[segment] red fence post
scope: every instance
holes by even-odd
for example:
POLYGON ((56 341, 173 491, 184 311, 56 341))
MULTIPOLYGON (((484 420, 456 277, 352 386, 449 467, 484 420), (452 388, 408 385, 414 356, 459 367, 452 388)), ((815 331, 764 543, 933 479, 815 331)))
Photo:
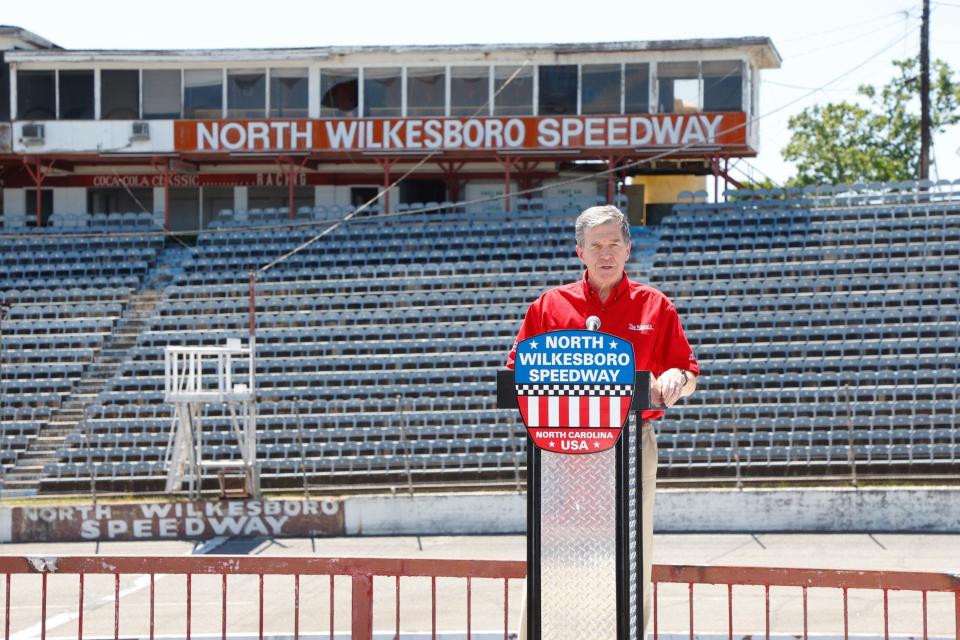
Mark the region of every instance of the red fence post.
POLYGON ((42 579, 41 615, 41 640, 46 640, 46 626, 47 582, 48 574, 43 572, 42 579))
POLYGON ((957 640, 960 640, 960 590, 955 593, 955 636, 957 640))
POLYGON ((114 640, 119 640, 119 627, 120 605, 120 572, 114 574, 114 640))
MULTIPOLYGON (((295 608, 294 619, 294 640, 299 640, 300 635, 299 633, 300 611, 300 575, 296 574, 294 577, 294 590, 295 594, 294 599, 295 608)), ((226 640, 225 635, 223 640, 226 640)))
POLYGON ((335 610, 334 606, 335 602, 335 590, 334 575, 330 573, 329 578, 329 636, 330 640, 333 640, 335 631, 335 610))
POLYGON ((150 640, 154 640, 155 636, 155 574, 151 572, 150 577, 149 613, 149 626, 150 640))
POLYGON ((192 576, 188 573, 186 576, 186 640, 191 640, 192 601, 192 576))
POLYGON ((79 576, 79 585, 78 589, 79 593, 78 614, 78 629, 77 634, 78 640, 83 640, 83 621, 84 599, 84 575, 82 572, 79 576))
POLYGON ((352 640, 372 640, 373 600, 372 575, 352 575, 352 640))
POLYGON ((10 600, 11 578, 11 574, 7 573, 5 577, 5 605, 4 628, 4 639, 9 640, 10 636, 10 600))
POLYGON ((227 630, 227 575, 225 572, 222 576, 222 583, 221 587, 222 595, 221 628, 221 639, 226 640, 227 630))
POLYGON ((264 574, 259 574, 258 603, 259 612, 258 635, 259 640, 263 640, 264 634, 264 574))

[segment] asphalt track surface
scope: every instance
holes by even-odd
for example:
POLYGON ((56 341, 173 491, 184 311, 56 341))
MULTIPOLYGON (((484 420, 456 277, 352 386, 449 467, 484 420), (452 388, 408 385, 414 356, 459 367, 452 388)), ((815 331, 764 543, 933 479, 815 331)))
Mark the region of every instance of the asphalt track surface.
MULTIPOLYGON (((960 571, 960 535, 871 534, 802 535, 798 534, 668 534, 655 537, 656 563, 951 572, 960 571)), ((210 551, 217 554, 280 556, 448 558, 523 560, 526 544, 523 536, 489 536, 485 537, 395 537, 229 540, 210 551)), ((197 545, 188 541, 0 545, 0 555, 186 555, 197 545)), ((36 576, 12 576, 9 638, 16 640, 40 639, 40 579, 36 576)), ((77 638, 78 581, 76 576, 51 576, 48 581, 47 638, 77 638)), ((92 575, 85 578, 83 638, 114 637, 113 577, 92 575)), ((228 634, 233 637, 258 637, 259 624, 257 577, 237 576, 228 579, 228 634)), ((156 636, 185 637, 186 585, 183 575, 156 576, 156 636)), ((221 637, 221 579, 216 576, 195 576, 192 580, 191 635, 221 637)), ((148 637, 149 579, 125 575, 121 580, 119 638, 148 637)), ((264 600, 264 635, 292 637, 293 627, 293 580, 286 576, 266 576, 264 600)), ((301 579, 301 636, 330 638, 329 578, 305 577, 301 579)), ((493 632, 479 637, 503 637, 503 582, 473 581, 472 629, 493 632)), ((401 627, 404 632, 431 631, 431 580, 407 577, 401 581, 401 627)), ((695 627, 698 636, 727 635, 726 587, 697 586, 694 593, 695 627)), ((851 591, 849 623, 851 635, 884 638, 883 599, 881 591, 851 591)), ((840 591, 811 588, 809 598, 809 633, 842 638, 843 620, 840 591)), ((669 638, 688 637, 690 616, 687 585, 660 585, 659 630, 669 638)), ((444 632, 466 630, 465 580, 441 579, 437 583, 437 628, 444 632)), ((734 587, 734 629, 736 638, 764 632, 764 595, 762 587, 734 587)), ((914 592, 889 592, 890 635, 923 637, 921 594, 914 592)), ((775 588, 771 589, 771 630, 774 635, 802 634, 800 589, 775 588)), ((953 637, 954 628, 953 598, 948 594, 930 593, 928 603, 928 635, 953 637)), ((393 578, 376 578, 374 586, 374 630, 392 632, 395 622, 393 578)), ((350 579, 338 578, 335 584, 334 625, 337 638, 350 637, 350 579)), ((510 581, 510 629, 516 629, 523 587, 522 581, 510 581)))

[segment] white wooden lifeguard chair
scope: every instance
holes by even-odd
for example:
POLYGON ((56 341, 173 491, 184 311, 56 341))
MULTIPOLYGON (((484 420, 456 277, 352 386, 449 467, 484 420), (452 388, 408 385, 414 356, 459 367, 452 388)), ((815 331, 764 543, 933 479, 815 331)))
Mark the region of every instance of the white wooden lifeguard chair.
POLYGON ((181 491, 186 479, 190 499, 199 498, 205 471, 221 474, 221 494, 224 490, 224 473, 243 474, 245 494, 256 499, 260 497, 259 469, 257 459, 255 366, 253 340, 248 347, 242 347, 240 339, 228 339, 225 347, 169 346, 165 347, 165 401, 174 405, 175 413, 168 444, 166 493, 181 491), (239 446, 241 459, 203 458, 203 431, 201 418, 203 405, 223 405, 230 418, 232 430, 239 446), (248 364, 248 373, 237 377, 245 382, 235 381, 234 367, 245 359, 248 364))

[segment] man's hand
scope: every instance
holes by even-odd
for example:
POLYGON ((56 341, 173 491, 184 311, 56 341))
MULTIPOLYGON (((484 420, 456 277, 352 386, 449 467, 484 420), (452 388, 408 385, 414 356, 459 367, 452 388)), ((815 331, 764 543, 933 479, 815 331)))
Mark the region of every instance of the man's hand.
POLYGON ((686 380, 692 379, 694 375, 675 368, 666 371, 657 379, 653 380, 652 393, 652 397, 660 406, 671 407, 682 397, 685 386, 686 386, 684 373, 686 373, 686 380))

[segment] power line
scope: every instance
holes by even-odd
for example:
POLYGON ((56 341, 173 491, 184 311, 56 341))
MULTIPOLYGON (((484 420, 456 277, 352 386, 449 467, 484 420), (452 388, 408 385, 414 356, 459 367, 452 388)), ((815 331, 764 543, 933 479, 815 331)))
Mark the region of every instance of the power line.
POLYGON ((911 35, 915 31, 919 30, 919 24, 914 28, 886 44, 880 49, 850 69, 838 75, 807 93, 783 104, 776 108, 753 119, 753 121, 758 121, 776 113, 803 100, 817 92, 825 90, 826 88, 867 65, 911 35))
POLYGON ((858 88, 840 88, 825 90, 815 87, 785 83, 783 83, 765 79, 761 79, 761 84, 765 84, 788 88, 800 90, 813 91, 847 92, 856 92, 858 88))
POLYGON ((774 179, 745 158, 739 158, 737 162, 730 166, 735 169, 745 176, 748 179, 752 181, 753 177, 743 170, 739 165, 741 163, 745 164, 751 169, 755 171, 776 186, 780 187, 783 184, 779 181, 774 179))
POLYGON ((901 22, 899 18, 878 28, 865 32, 815 48, 809 49, 800 53, 793 54, 788 56, 789 59, 795 59, 818 53, 854 42, 866 37, 891 28, 900 26, 901 22))
MULTIPOLYGON (((438 148, 433 150, 387 187, 379 192, 360 207, 349 213, 339 222, 333 224, 319 234, 256 270, 256 274, 265 272, 277 264, 308 247, 335 230, 343 223, 349 220, 370 207, 374 203, 384 197, 390 189, 394 188, 434 156, 442 151, 438 148)), ((532 59, 528 57, 507 79, 499 89, 492 94, 484 104, 476 109, 471 117, 475 117, 485 110, 489 112, 496 98, 530 63, 532 59)))
POLYGON ((860 20, 827 30, 818 31, 783 40, 781 42, 794 42, 813 38, 846 30, 854 27, 858 27, 885 19, 892 16, 910 16, 914 10, 912 6, 908 6, 900 10, 887 13, 864 20, 860 20))
POLYGON ((929 178, 930 149, 932 145, 930 114, 930 61, 929 54, 930 0, 923 0, 923 9, 920 42, 920 97, 921 105, 919 179, 924 180, 929 178))

